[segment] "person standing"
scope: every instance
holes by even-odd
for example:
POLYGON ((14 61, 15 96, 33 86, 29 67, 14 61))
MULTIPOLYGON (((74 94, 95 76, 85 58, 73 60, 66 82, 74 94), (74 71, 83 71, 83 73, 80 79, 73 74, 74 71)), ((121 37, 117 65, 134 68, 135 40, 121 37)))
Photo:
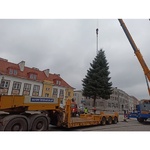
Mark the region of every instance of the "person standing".
POLYGON ((93 107, 93 111, 95 115, 96 113, 96 107, 93 107))
POLYGON ((87 114, 88 112, 88 110, 86 106, 84 109, 84 113, 87 114))

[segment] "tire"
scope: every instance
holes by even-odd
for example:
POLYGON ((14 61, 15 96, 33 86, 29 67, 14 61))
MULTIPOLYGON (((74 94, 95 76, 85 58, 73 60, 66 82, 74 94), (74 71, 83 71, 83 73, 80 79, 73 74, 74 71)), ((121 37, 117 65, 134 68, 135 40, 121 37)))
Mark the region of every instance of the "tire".
POLYGON ((71 113, 71 117, 73 117, 73 113, 71 113))
POLYGON ((107 124, 110 124, 108 125, 112 124, 112 117, 108 117, 107 124))
POLYGON ((143 123, 144 122, 144 118, 137 118, 138 122, 143 123))
POLYGON ((28 124, 26 120, 24 118, 18 117, 19 118, 14 118, 9 121, 8 122, 4 129, 4 131, 28 131, 28 124))
POLYGON ((57 114, 57 112, 53 113, 54 112, 50 111, 48 116, 50 119, 50 123, 51 125, 55 125, 56 126, 58 121, 57 114))
POLYGON ((74 111, 71 115, 71 117, 75 117, 76 115, 76 113, 74 111))
POLYGON ((113 124, 117 124, 118 122, 118 118, 116 117, 115 116, 113 122, 112 120, 113 124))
POLYGON ((107 118, 103 117, 102 116, 101 125, 106 125, 106 119, 107 118))
POLYGON ((31 131, 47 131, 48 129, 48 122, 46 118, 47 117, 39 116, 37 117, 33 120, 33 122, 31 127, 31 131))

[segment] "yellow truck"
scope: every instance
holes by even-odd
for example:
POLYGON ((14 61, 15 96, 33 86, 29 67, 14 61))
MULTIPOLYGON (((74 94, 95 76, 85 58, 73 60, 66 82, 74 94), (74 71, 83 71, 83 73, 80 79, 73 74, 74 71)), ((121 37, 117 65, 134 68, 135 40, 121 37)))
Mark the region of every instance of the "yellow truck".
POLYGON ((65 108, 63 110, 60 106, 60 100, 58 99, 49 98, 45 97, 38 97, 10 95, 2 95, 4 96, 0 96, 0 131, 48 131, 49 129, 49 124, 54 125, 60 127, 69 128, 85 126, 98 125, 113 124, 111 123, 117 124, 118 120, 118 113, 116 112, 112 114, 105 114, 104 112, 100 112, 100 114, 81 114, 80 117, 71 117, 71 110, 70 103, 71 105, 71 100, 67 100, 65 108))

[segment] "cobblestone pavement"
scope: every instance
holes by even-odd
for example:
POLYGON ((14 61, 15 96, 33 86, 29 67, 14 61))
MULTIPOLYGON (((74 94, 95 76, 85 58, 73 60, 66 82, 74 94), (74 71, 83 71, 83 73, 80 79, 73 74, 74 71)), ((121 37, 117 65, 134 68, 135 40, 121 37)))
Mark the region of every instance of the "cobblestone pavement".
MULTIPOLYGON (((123 117, 121 118, 120 116, 119 121, 117 124, 106 125, 104 126, 99 126, 87 127, 79 129, 80 131, 150 131, 150 121, 147 121, 147 122, 143 124, 139 123, 136 119, 127 119, 127 122, 126 120, 125 122, 123 117)), ((78 130, 78 129, 76 130, 77 132, 78 130)))
POLYGON ((51 131, 150 131, 150 121, 147 121, 147 122, 143 124, 139 123, 136 119, 127 119, 127 121, 124 121, 124 119, 123 115, 120 115, 119 118, 119 122, 116 124, 106 125, 104 126, 100 125, 94 126, 84 127, 80 127, 76 128, 68 129, 53 127, 51 125, 50 130, 51 131))

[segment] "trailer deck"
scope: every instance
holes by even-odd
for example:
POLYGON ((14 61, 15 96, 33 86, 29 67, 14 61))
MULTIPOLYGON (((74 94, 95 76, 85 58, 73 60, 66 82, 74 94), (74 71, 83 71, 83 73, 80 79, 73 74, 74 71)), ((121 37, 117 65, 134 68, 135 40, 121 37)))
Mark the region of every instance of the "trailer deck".
POLYGON ((103 112, 100 112, 100 114, 81 114, 80 117, 71 117, 71 112, 70 105, 71 101, 68 100, 66 104, 65 113, 65 117, 63 126, 69 128, 84 126, 97 125, 105 125, 106 123, 109 124, 115 123, 115 125, 118 121, 119 114, 116 112, 115 112, 112 114, 107 114, 103 112))

